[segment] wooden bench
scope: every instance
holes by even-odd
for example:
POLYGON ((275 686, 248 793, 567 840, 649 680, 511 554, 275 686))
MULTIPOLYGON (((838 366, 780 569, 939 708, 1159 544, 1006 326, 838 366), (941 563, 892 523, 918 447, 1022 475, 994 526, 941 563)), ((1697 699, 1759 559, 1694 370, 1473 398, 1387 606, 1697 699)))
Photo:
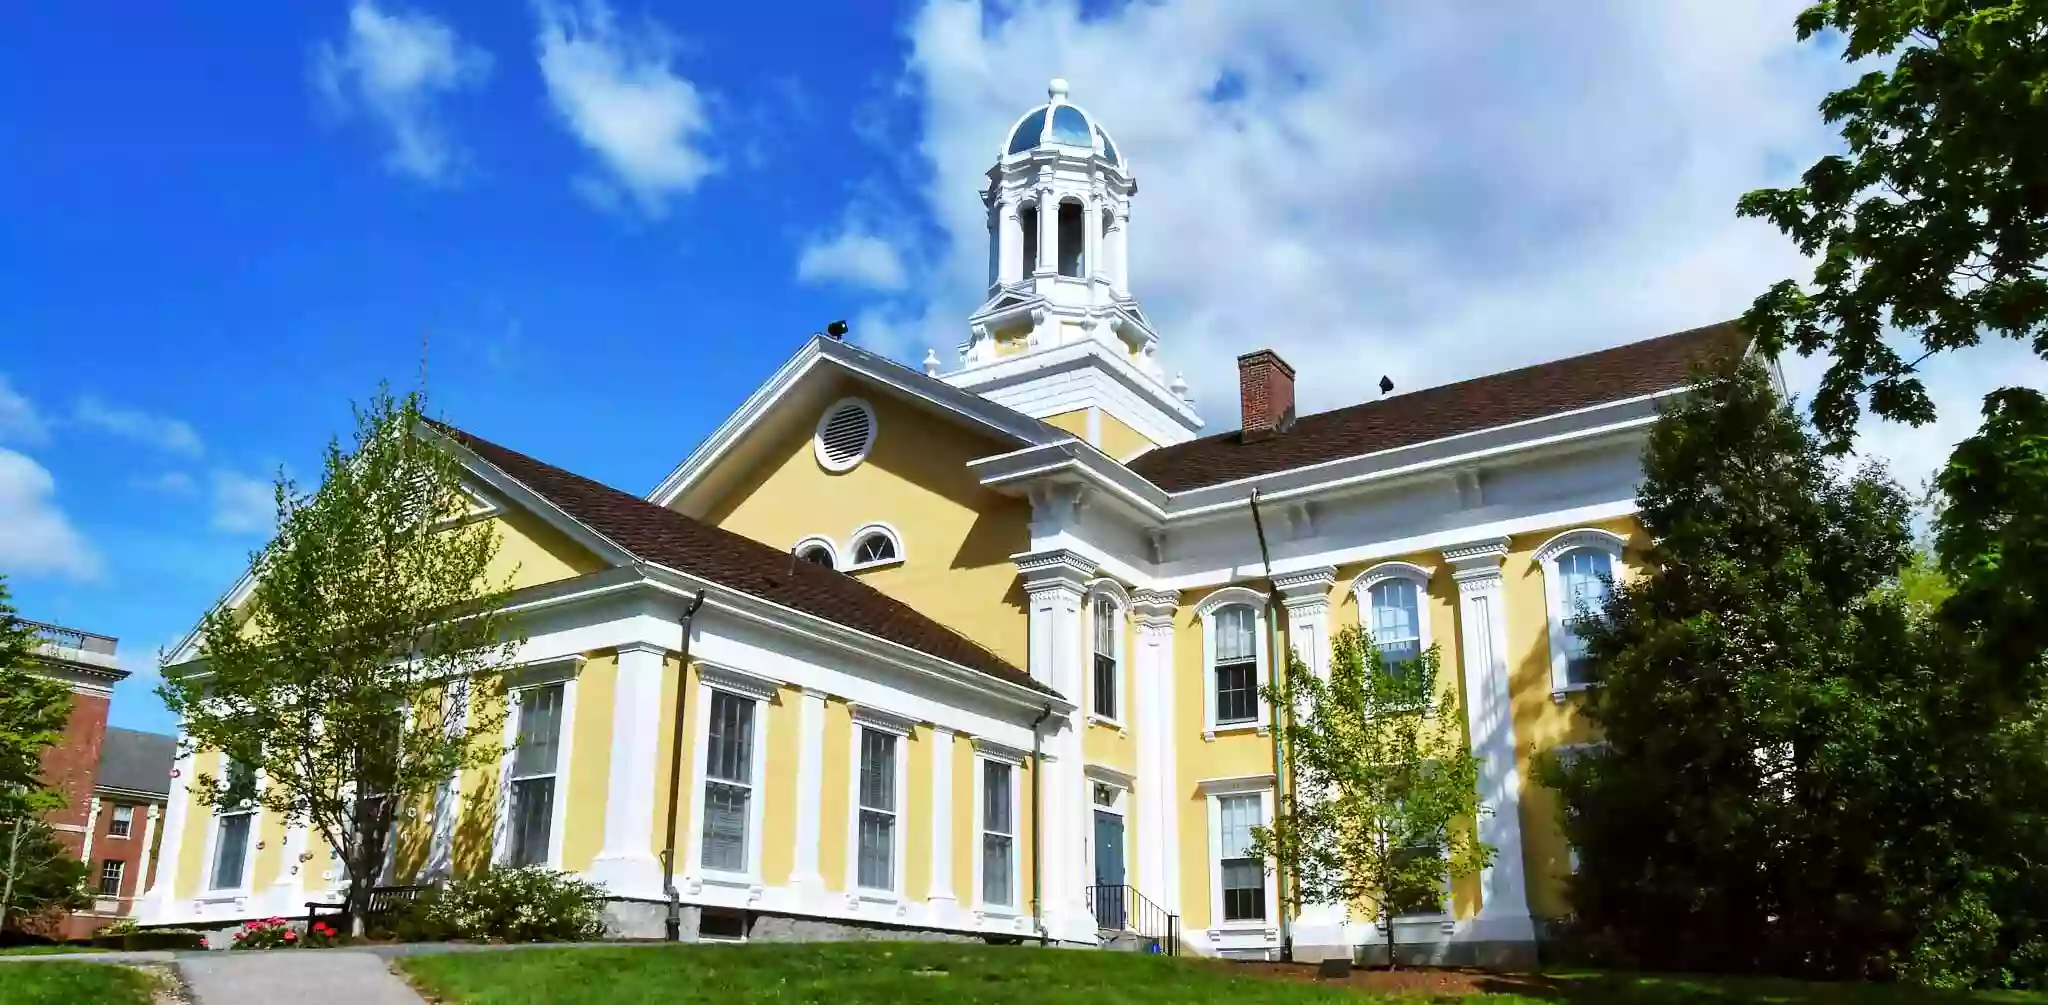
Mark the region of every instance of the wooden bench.
MULTIPOLYGON (((418 900, 423 893, 434 888, 430 885, 375 886, 369 890, 367 908, 364 913, 366 925, 386 921, 400 909, 418 900)), ((308 930, 317 922, 325 920, 339 932, 346 934, 348 915, 345 903, 306 902, 308 912, 306 922, 308 930)))

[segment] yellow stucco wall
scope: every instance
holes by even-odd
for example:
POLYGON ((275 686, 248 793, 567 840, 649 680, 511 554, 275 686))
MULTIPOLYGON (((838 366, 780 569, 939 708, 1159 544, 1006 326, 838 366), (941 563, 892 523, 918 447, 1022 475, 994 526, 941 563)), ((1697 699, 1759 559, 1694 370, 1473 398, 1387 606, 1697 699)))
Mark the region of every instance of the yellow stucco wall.
POLYGON ((1010 556, 1028 547, 1029 504, 982 488, 965 464, 1012 447, 904 404, 877 389, 848 385, 834 393, 859 394, 874 407, 879 428, 869 458, 848 472, 834 474, 821 467, 813 454, 811 424, 803 423, 769 454, 776 459, 760 465, 708 511, 706 521, 785 550, 812 533, 837 541, 843 559, 851 558, 852 534, 870 522, 890 523, 903 537, 904 562, 853 574, 868 584, 912 606, 1022 667, 1026 663, 1027 621, 1024 595, 1010 556))
POLYGON ((774 702, 765 709, 769 721, 765 754, 762 859, 760 875, 769 883, 787 882, 794 868, 796 825, 800 796, 797 784, 801 745, 801 688, 785 686, 780 689, 774 702))
POLYGON ((1102 412, 1100 419, 1100 443, 1096 444, 1101 451, 1115 460, 1123 461, 1143 450, 1156 445, 1153 441, 1107 412, 1102 412))
MULTIPOLYGON (((696 721, 703 711, 699 708, 698 669, 694 662, 683 675, 678 673, 679 659, 671 656, 664 658, 661 697, 662 706, 655 750, 669 752, 676 733, 675 699, 677 686, 685 687, 686 702, 681 726, 686 741, 692 741, 696 734, 696 721)), ((665 845, 664 831, 668 810, 666 795, 671 777, 668 756, 658 756, 655 770, 656 802, 650 845, 657 855, 665 845)), ((676 828, 673 834, 678 876, 691 846, 691 800, 687 784, 680 788, 676 806, 676 828)), ((686 782, 695 777, 695 742, 685 742, 682 749, 681 776, 686 782)))
POLYGON ((933 794, 931 782, 933 757, 938 756, 929 726, 917 725, 913 729, 906 748, 897 754, 906 761, 907 791, 899 824, 899 833, 904 841, 904 874, 901 884, 904 896, 911 901, 922 901, 929 895, 931 870, 933 794))
POLYGON ((561 868, 570 871, 586 870, 603 844, 603 828, 610 769, 613 712, 618 670, 618 654, 610 652, 586 657, 577 681, 577 704, 569 742, 568 775, 562 796, 566 801, 561 849, 561 868))
POLYGON ((493 584, 509 581, 513 589, 536 586, 598 571, 608 567, 606 563, 535 515, 509 506, 490 520, 499 535, 499 548, 488 567, 487 580, 493 584))
POLYGON ((1078 409, 1044 417, 1043 421, 1067 432, 1084 441, 1088 440, 1088 421, 1089 409, 1078 409))
MULTIPOLYGON (((185 817, 173 877, 173 893, 178 899, 186 899, 197 895, 204 880, 207 832, 212 820, 212 809, 200 804, 196 794, 188 791, 185 817)), ((202 774, 219 777, 221 758, 217 751, 203 751, 195 754, 185 769, 193 780, 202 774)))

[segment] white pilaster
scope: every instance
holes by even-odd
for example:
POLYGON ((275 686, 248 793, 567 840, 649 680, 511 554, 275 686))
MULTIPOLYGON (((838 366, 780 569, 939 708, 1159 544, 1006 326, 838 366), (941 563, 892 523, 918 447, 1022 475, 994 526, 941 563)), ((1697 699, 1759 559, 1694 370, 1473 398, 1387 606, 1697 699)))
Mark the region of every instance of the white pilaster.
POLYGON ((1138 856, 1137 881, 1141 893, 1168 912, 1181 913, 1179 890, 1179 828, 1173 795, 1177 791, 1176 736, 1173 719, 1174 702, 1173 621, 1179 593, 1166 590, 1142 590, 1133 594, 1131 604, 1138 628, 1134 665, 1137 695, 1138 778, 1135 788, 1140 838, 1146 851, 1138 856))
POLYGON ((1029 597, 1029 662, 1031 675, 1071 703, 1067 714, 1048 723, 1048 736, 1044 742, 1042 831, 1044 920, 1050 936, 1058 941, 1094 944, 1097 930, 1083 893, 1091 878, 1086 875, 1090 817, 1082 740, 1081 683, 1084 639, 1081 612, 1084 585, 1094 570, 1093 562, 1071 551, 1055 550, 1021 557, 1016 561, 1029 597))
POLYGON ((927 901, 935 920, 941 923, 951 923, 957 920, 957 897, 952 887, 954 857, 953 838, 954 833, 953 774, 955 732, 950 728, 933 725, 929 732, 931 759, 931 845, 927 901))
POLYGON ((192 768, 192 754, 186 747, 185 739, 181 734, 178 745, 178 755, 172 767, 164 817, 165 835, 158 856, 159 867, 136 910, 137 917, 147 921, 169 918, 175 884, 174 877, 186 828, 189 800, 189 778, 192 768))
POLYGON ((1102 245, 1102 231, 1100 219, 1100 198, 1091 194, 1083 203, 1083 224, 1084 240, 1082 277, 1091 281, 1106 276, 1101 255, 1102 245))
POLYGON ((1443 556, 1452 565, 1460 596, 1461 655, 1465 703, 1473 753, 1479 760, 1478 793, 1484 813, 1479 824, 1479 838, 1495 850, 1495 861, 1481 875, 1481 912, 1475 920, 1474 938, 1489 941, 1528 941, 1535 937, 1527 903, 1519 813, 1520 784, 1506 662, 1507 651, 1502 568, 1509 541, 1500 537, 1444 549, 1443 556))
POLYGON ((1007 199, 998 206, 999 273, 997 282, 1012 283, 1020 281, 1026 274, 1021 258, 1022 233, 1019 218, 1019 207, 1015 199, 1007 199))
POLYGON ((652 848, 657 782, 659 720, 666 648, 652 642, 633 642, 619 646, 612 716, 612 754, 606 796, 604 843, 589 870, 592 880, 602 882, 613 896, 661 900, 661 868, 652 848))
POLYGON ((162 807, 151 803, 146 809, 145 824, 139 849, 141 853, 135 861, 139 872, 133 889, 140 891, 131 900, 128 915, 140 918, 146 899, 155 886, 155 869, 160 868, 158 856, 152 854, 157 826, 162 807))
POLYGON ((1037 257, 1033 265, 1033 274, 1039 276, 1051 276, 1056 274, 1057 266, 1058 202, 1052 188, 1041 188, 1037 194, 1037 220, 1038 230, 1037 257))
POLYGON ((799 699, 799 758, 797 776, 797 815, 793 864, 789 880, 800 904, 810 905, 822 902, 825 892, 819 867, 820 815, 826 696, 823 692, 806 688, 799 699))
MULTIPOLYGON (((267 896, 274 912, 288 915, 302 910, 307 898, 307 885, 305 879, 305 862, 301 860, 309 841, 309 826, 304 820, 287 825, 282 842, 280 867, 267 896)), ((398 837, 399 821, 394 820, 387 838, 387 862, 398 837)))
MULTIPOLYGON (((90 798, 88 815, 82 842, 81 859, 89 865, 97 828, 97 821, 101 806, 101 798, 95 795, 90 798)), ((96 878, 97 873, 88 873, 96 878)))
POLYGON ((1114 211, 1111 225, 1109 262, 1112 289, 1117 294, 1127 296, 1129 292, 1128 277, 1128 205, 1118 205, 1114 211))
MULTIPOLYGON (((1334 567, 1322 567, 1276 576, 1273 582, 1286 611, 1290 647, 1318 680, 1329 680, 1331 649, 1329 635, 1330 593, 1337 575, 1334 567)), ((1348 906, 1342 903, 1305 903, 1291 934, 1301 958, 1320 957, 1335 949, 1335 955, 1348 955, 1350 942, 1347 930, 1348 906)))

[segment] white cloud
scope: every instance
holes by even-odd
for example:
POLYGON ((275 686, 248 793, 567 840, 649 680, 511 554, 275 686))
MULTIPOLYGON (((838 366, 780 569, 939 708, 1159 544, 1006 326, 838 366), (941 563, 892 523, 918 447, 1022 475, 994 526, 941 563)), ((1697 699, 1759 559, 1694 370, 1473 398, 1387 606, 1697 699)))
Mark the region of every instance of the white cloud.
POLYGON ((806 243, 801 252, 798 267, 798 278, 811 282, 834 281, 886 291, 903 290, 907 281, 906 270, 894 245, 872 234, 849 226, 828 240, 813 240, 806 243))
POLYGON ((480 85, 488 77, 492 61, 486 51, 465 43, 444 23, 428 14, 380 9, 369 0, 358 0, 350 7, 348 35, 338 43, 324 41, 313 50, 312 83, 334 111, 346 115, 360 109, 387 133, 391 147, 384 163, 393 172, 431 181, 448 179, 462 160, 462 152, 439 120, 435 104, 442 96, 480 85))
POLYGON ((190 424, 180 419, 112 405, 88 394, 76 401, 72 417, 79 424, 174 453, 196 456, 204 452, 203 442, 190 424))
POLYGON ((0 448, 0 574, 51 574, 79 580, 96 579, 103 566, 98 555, 55 502, 55 481, 47 470, 25 455, 0 448))
POLYGON ((48 427, 31 400, 14 390, 4 374, 0 374, 0 440, 34 445, 47 441, 48 427))
MULTIPOLYGON (((1797 44, 1791 24, 1805 0, 1603 1, 1575 6, 1572 18, 1513 0, 1451 5, 1335 5, 1309 0, 1217 5, 1180 0, 1097 9, 1069 0, 927 0, 912 22, 905 83, 922 126, 917 194, 947 241, 908 251, 910 289, 871 304, 857 332, 864 342, 908 360, 957 344, 986 279, 988 229, 978 192, 1008 126, 1042 97, 1049 77, 1069 78, 1072 97, 1111 133, 1141 184, 1130 227, 1132 287, 1159 328, 1165 367, 1185 370, 1211 431, 1236 425, 1235 355, 1270 345, 1298 368, 1302 407, 1321 410, 1370 398, 1381 373, 1408 390, 1732 318, 1772 281, 1809 273, 1793 245, 1765 223, 1734 217, 1736 199, 1753 187, 1791 183, 1812 160, 1840 145, 1815 108, 1822 95, 1858 73, 1822 44, 1797 44)), ((1936 387, 1944 414, 1975 414, 1975 398, 1948 393, 1952 381, 1936 387)), ((1872 449, 1916 449, 1879 433, 1872 449)))
POLYGON ((611 8, 600 0, 590 0, 577 6, 543 0, 535 4, 539 25, 536 43, 538 59, 550 101, 567 129, 602 162, 605 176, 578 178, 575 188, 602 208, 616 208, 622 189, 648 217, 662 216, 670 196, 692 190, 717 165, 698 144, 709 127, 703 101, 695 86, 671 68, 674 44, 666 31, 650 18, 635 29, 622 28, 611 8))
POLYGON ((217 530, 234 534, 269 534, 276 529, 276 513, 273 481, 251 477, 227 470, 214 471, 212 482, 212 526, 217 530))

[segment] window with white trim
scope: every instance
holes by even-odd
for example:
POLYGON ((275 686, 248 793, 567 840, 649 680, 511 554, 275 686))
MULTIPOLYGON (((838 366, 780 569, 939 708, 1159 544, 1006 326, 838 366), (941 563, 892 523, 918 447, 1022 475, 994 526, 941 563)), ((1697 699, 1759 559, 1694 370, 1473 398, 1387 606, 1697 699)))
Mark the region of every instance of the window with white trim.
POLYGON ((1092 607, 1093 632, 1092 695, 1091 711, 1097 716, 1114 721, 1120 719, 1119 633, 1120 612, 1113 597, 1101 595, 1095 598, 1092 607))
POLYGON ((814 436, 814 451, 819 464, 830 472, 839 473, 851 470, 862 462, 872 448, 877 432, 877 425, 873 408, 866 402, 857 398, 845 398, 836 402, 821 414, 814 436))
POLYGON ((248 852, 257 809, 255 772, 253 767, 224 756, 221 799, 216 808, 214 856, 210 873, 209 890, 225 890, 241 889, 247 885, 248 852))
POLYGON ((710 699, 703 800, 703 828, 701 838, 701 858, 704 869, 736 873, 749 873, 749 828, 757 784, 754 774, 754 727, 757 702, 752 698, 714 689, 710 699))
POLYGON ((1259 792, 1217 796, 1217 810, 1220 815, 1219 843, 1216 866, 1219 871, 1222 919, 1225 923, 1266 921, 1267 896, 1264 861, 1251 853, 1252 829, 1263 824, 1263 797, 1259 792))
POLYGON ((107 835, 111 838, 125 838, 131 835, 135 806, 123 804, 113 806, 107 835))
POLYGON ((891 535, 878 529, 871 529, 863 534, 855 543, 853 565, 859 567, 879 564, 894 561, 899 557, 899 551, 891 535))
POLYGON ((1369 590, 1370 626, 1373 640, 1379 650, 1384 668, 1397 677, 1404 673, 1408 664, 1419 657, 1423 646, 1420 610, 1421 598, 1417 583, 1407 578, 1386 578, 1372 585, 1369 590))
POLYGON ((1576 624, 1579 618, 1589 615, 1599 616, 1611 591, 1614 573, 1612 556, 1605 550, 1590 548, 1575 548, 1560 555, 1553 561, 1560 581, 1561 622, 1565 652, 1565 683, 1573 687, 1595 682, 1596 670, 1587 651, 1587 643, 1576 624))
POLYGON ((797 544, 793 550, 799 560, 828 569, 835 569, 838 565, 837 553, 830 542, 820 538, 807 538, 797 544))
POLYGON ((565 691, 563 681, 543 685, 519 689, 513 693, 518 704, 516 738, 510 773, 510 839, 509 863, 516 866, 549 864, 559 759, 561 723, 565 691))
POLYGON ((98 895, 102 897, 116 898, 120 896, 126 861, 118 859, 104 859, 99 878, 98 895))
POLYGON ((1214 636, 1214 663, 1212 670, 1214 697, 1214 720, 1217 725, 1243 724, 1257 720, 1259 715, 1257 644, 1258 638, 1258 619, 1254 608, 1245 604, 1235 604, 1217 609, 1211 616, 1214 636))
POLYGON ((1010 763, 986 759, 982 761, 981 858, 982 903, 989 906, 1014 907, 1016 898, 1014 768, 1010 763))
POLYGON ((878 891, 894 891, 898 806, 897 777, 898 735, 862 726, 858 762, 857 881, 859 888, 878 891))

